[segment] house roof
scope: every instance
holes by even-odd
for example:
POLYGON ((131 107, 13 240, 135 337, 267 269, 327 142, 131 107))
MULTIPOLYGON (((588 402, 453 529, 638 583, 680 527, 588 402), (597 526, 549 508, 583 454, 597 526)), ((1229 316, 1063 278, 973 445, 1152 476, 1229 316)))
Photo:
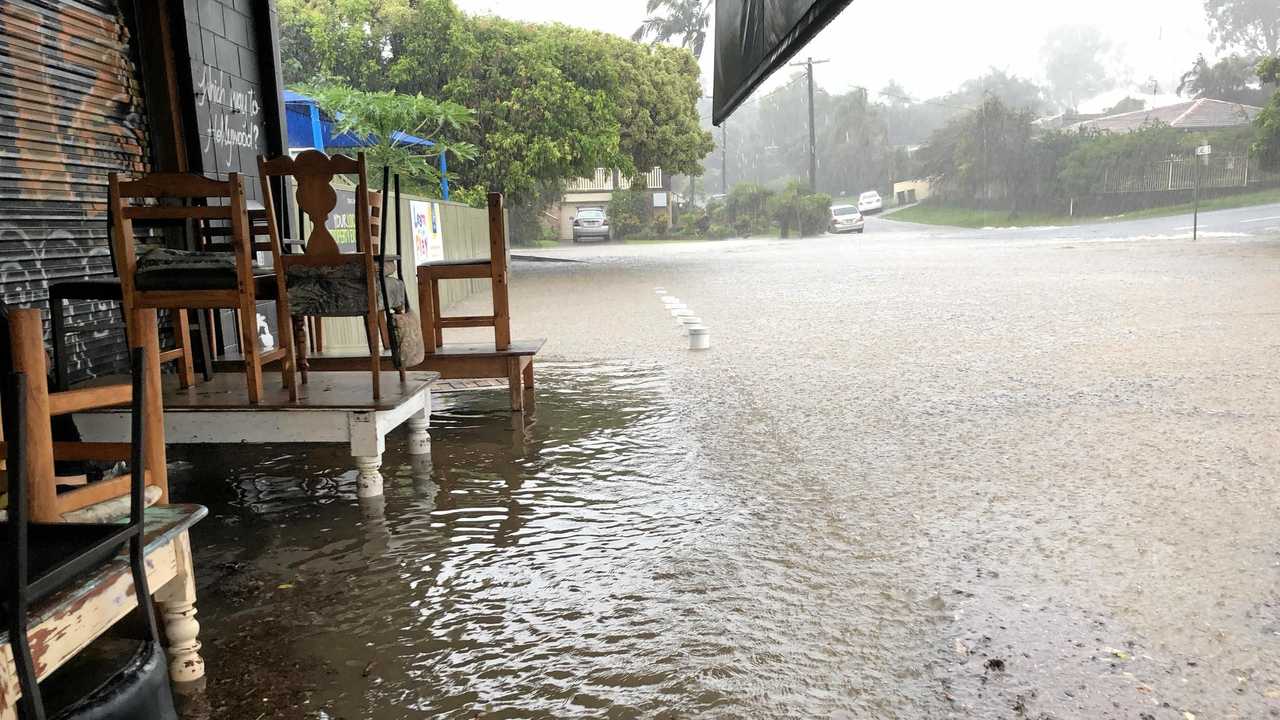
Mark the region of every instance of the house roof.
POLYGON ((1231 128, 1250 124, 1262 109, 1254 106, 1212 99, 1203 98, 1160 107, 1123 113, 1079 122, 1069 127, 1076 130, 1089 129, 1121 133, 1131 132, 1151 124, 1160 123, 1174 128, 1187 130, 1231 128))

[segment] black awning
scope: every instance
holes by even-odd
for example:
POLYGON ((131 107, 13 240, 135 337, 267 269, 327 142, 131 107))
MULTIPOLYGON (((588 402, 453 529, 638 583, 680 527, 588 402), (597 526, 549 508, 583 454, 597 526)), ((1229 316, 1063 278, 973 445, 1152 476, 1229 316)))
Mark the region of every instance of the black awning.
POLYGON ((851 0, 716 0, 714 90, 713 122, 718 126, 767 78, 848 5, 851 0))

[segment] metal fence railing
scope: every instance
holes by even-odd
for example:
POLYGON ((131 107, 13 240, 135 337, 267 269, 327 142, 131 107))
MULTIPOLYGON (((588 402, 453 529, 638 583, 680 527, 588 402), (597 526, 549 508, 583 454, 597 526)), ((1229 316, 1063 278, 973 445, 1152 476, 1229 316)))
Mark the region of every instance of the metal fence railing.
MULTIPOLYGON (((1176 157, 1171 159, 1130 168, 1119 167, 1105 169, 1099 190, 1102 194, 1192 190, 1196 186, 1196 157, 1176 157)), ((1280 180, 1280 172, 1264 171, 1257 167, 1257 163, 1246 154, 1227 154, 1219 156, 1211 156, 1201 162, 1199 170, 1199 187, 1203 189, 1212 188, 1242 188, 1255 184, 1280 180)))

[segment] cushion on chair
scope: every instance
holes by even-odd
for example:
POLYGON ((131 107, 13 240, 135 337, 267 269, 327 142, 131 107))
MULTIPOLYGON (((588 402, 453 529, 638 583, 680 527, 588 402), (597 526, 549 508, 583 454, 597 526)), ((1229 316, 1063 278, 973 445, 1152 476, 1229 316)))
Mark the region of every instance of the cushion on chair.
POLYGON ((237 285, 235 256, 228 252, 188 251, 159 247, 153 247, 143 252, 138 258, 135 276, 135 287, 141 291, 192 290, 218 290, 235 289, 237 285))
MULTIPOLYGON (((333 317, 366 315, 367 311, 367 290, 364 266, 356 262, 331 265, 293 265, 286 269, 286 283, 291 315, 312 315, 333 317)), ((394 310, 406 306, 407 293, 403 280, 386 275, 385 280, 389 304, 394 310)), ((381 310, 383 304, 381 285, 375 288, 381 310)))

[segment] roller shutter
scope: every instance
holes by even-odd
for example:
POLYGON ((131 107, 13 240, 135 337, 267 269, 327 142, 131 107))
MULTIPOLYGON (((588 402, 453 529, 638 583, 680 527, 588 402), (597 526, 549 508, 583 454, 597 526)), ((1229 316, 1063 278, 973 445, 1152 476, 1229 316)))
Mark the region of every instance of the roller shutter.
MULTIPOLYGON (((139 77, 130 48, 130 36, 116 0, 3 0, 0 4, 0 293, 7 305, 44 305, 50 281, 113 271, 107 244, 106 209, 108 172, 141 173, 149 169, 148 139, 139 77)), ((93 330, 68 337, 68 364, 72 379, 119 369, 125 355, 117 306, 105 303, 73 303, 67 310, 68 325, 92 326, 93 330)))

